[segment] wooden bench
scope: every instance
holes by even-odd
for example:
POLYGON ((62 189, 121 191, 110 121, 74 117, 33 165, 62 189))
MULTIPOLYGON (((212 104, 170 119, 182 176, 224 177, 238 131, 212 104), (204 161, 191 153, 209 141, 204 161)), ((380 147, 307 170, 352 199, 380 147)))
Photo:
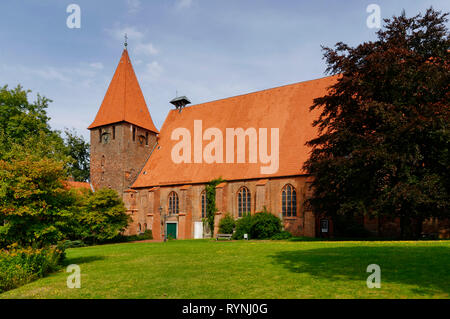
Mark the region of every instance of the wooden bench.
POLYGON ((231 240, 232 236, 232 234, 217 234, 216 236, 216 240, 221 239, 226 239, 231 240))

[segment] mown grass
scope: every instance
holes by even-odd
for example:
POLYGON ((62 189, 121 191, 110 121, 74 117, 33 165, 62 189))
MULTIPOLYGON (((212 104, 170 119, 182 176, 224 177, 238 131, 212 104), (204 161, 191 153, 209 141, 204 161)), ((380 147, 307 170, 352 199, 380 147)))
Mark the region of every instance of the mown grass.
POLYGON ((163 243, 129 243, 69 249, 66 264, 78 264, 81 268, 81 289, 69 289, 66 285, 68 273, 62 271, 16 289, 1 294, 0 298, 283 298, 449 298, 450 290, 450 241, 384 242, 340 242, 246 241, 218 242, 207 240, 188 240, 163 243), (367 274, 366 269, 369 264, 378 264, 381 268, 381 289, 368 289, 366 285, 367 274))

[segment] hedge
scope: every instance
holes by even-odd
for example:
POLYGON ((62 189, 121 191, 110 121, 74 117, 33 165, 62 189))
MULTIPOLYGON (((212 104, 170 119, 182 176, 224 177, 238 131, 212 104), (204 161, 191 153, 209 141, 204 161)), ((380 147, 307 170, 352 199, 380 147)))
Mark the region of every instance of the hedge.
POLYGON ((30 247, 26 248, 19 248, 13 244, 8 250, 0 250, 0 293, 20 286, 39 278, 43 277, 47 274, 58 269, 65 257, 64 249, 57 247, 46 248, 40 249, 35 249, 30 247))

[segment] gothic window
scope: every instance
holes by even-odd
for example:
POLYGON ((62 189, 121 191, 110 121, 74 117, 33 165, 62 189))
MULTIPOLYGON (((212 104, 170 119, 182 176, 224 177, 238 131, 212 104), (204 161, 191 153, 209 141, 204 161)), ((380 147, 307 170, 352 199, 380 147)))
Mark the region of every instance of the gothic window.
POLYGON ((297 214, 297 206, 296 191, 295 189, 292 185, 288 184, 283 187, 282 192, 282 215, 286 217, 296 216, 297 214))
POLYGON ((137 230, 139 235, 142 231, 140 222, 138 225, 138 229, 137 230))
POLYGON ((148 146, 148 139, 149 135, 147 131, 145 137, 145 145, 148 146))
POLYGON ((136 139, 136 129, 133 125, 132 132, 132 138, 134 142, 136 139))
POLYGON ((172 191, 169 195, 168 200, 169 200, 168 207, 168 213, 169 215, 178 214, 179 212, 179 199, 177 193, 173 192, 172 191))
POLYGON ((238 193, 238 217, 243 217, 245 213, 250 213, 251 211, 251 195, 249 189, 246 187, 241 187, 238 193))
POLYGON ((202 218, 206 218, 207 216, 206 212, 207 204, 206 190, 204 190, 201 194, 201 216, 202 218))
POLYGON ((113 126, 112 129, 112 136, 113 134, 112 139, 115 140, 115 126, 113 126))
POLYGON ((99 128, 99 143, 103 142, 102 141, 102 128, 99 128))

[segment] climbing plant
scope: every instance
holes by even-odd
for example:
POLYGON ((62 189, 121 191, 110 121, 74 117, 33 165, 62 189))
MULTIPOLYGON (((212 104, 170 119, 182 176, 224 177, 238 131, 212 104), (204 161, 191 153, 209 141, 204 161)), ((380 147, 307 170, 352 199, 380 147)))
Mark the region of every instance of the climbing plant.
POLYGON ((210 181, 206 186, 206 221, 208 226, 209 226, 211 233, 211 237, 215 236, 214 235, 214 227, 215 213, 217 212, 216 201, 216 186, 225 181, 220 177, 218 178, 210 181))

